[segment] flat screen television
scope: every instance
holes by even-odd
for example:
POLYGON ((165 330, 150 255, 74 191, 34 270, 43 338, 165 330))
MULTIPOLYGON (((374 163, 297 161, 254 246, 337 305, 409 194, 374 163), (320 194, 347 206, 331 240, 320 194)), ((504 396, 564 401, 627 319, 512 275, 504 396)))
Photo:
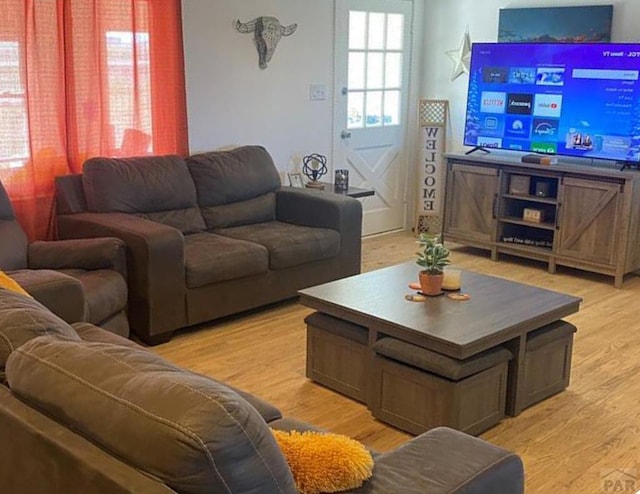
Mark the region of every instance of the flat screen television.
POLYGON ((464 138, 464 144, 469 146, 612 160, 636 164, 640 161, 640 44, 602 43, 569 44, 497 43, 473 43, 472 48, 464 138))

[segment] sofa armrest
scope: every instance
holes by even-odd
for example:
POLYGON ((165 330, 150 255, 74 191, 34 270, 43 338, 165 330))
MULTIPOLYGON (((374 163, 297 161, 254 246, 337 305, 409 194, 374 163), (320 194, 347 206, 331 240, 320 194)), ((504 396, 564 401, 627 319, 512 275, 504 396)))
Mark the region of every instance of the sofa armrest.
POLYGON ((30 269, 83 269, 87 270, 104 269, 112 269, 117 271, 126 278, 126 255, 124 242, 117 238, 110 237, 106 238, 79 239, 51 241, 36 241, 30 244, 28 250, 28 263, 30 269))
POLYGON ((360 488, 349 492, 368 494, 387 494, 391 492, 401 492, 405 494, 492 494, 499 493, 520 494, 524 493, 524 472, 522 462, 517 455, 482 440, 452 429, 441 427, 427 432, 406 443, 399 448, 376 458, 373 477, 360 488))
POLYGON ((0 485, 5 493, 60 494, 84 492, 96 494, 176 494, 168 486, 114 457, 88 440, 18 399, 7 387, 0 385, 0 436, 3 444, 0 453, 0 485))
POLYGON ((179 230, 162 224, 124 213, 81 213, 58 216, 58 234, 63 239, 106 237, 115 237, 123 241, 126 246, 129 299, 128 312, 130 325, 139 338, 148 343, 156 343, 169 338, 174 330, 187 325, 184 238, 179 230))
POLYGON ((361 260, 362 205, 358 200, 337 194, 314 190, 283 187, 276 192, 276 220, 304 226, 333 229, 339 232, 341 237, 341 255, 343 267, 342 275, 346 276, 359 273, 361 260))

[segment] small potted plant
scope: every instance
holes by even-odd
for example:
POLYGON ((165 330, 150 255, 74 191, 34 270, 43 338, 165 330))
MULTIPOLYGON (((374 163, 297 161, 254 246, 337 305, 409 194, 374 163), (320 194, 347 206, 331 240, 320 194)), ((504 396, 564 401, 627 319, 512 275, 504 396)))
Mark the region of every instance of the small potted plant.
POLYGON ((419 274, 419 279, 422 293, 426 295, 437 295, 441 293, 444 274, 444 267, 450 263, 449 257, 450 251, 440 242, 438 236, 425 233, 421 233, 417 239, 421 249, 417 254, 417 263, 422 269, 419 274))

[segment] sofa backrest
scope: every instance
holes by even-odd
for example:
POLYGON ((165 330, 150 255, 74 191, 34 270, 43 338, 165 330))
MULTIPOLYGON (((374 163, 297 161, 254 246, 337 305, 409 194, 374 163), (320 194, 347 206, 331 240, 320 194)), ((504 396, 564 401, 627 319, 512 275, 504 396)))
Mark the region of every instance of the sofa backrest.
POLYGON ((7 364, 7 378, 12 391, 30 403, 135 467, 160 479, 177 492, 184 494, 205 494, 215 492, 277 494, 294 494, 296 490, 291 472, 266 423, 254 408, 236 393, 225 386, 202 376, 185 371, 147 350, 103 343, 62 341, 49 338, 38 338, 25 344, 11 355, 7 364))
POLYGON ((28 240, 24 231, 16 219, 13 207, 3 186, 0 182, 0 270, 10 270, 25 269, 27 266, 27 254, 28 240))
POLYGON ((5 365, 12 352, 31 339, 41 336, 79 341, 80 338, 72 327, 35 300, 25 295, 20 294, 5 288, 0 288, 0 381, 4 380, 5 365))
POLYGON ((195 184, 198 204, 208 229, 236 226, 274 220, 276 212, 275 192, 281 185, 279 174, 269 153, 262 146, 244 146, 228 151, 220 151, 197 154, 187 158, 187 165, 195 184))
POLYGON ((204 230, 205 224, 197 206, 195 186, 183 158, 172 155, 160 156, 136 157, 122 159, 97 157, 84 162, 82 178, 88 212, 117 212, 135 214, 178 229, 184 233, 190 233, 204 230))

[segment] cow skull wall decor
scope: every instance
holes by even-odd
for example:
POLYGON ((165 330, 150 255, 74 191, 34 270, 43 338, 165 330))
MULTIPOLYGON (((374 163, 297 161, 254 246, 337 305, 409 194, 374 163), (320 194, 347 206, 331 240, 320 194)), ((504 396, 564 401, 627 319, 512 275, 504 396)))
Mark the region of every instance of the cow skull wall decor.
POLYGON ((259 17, 251 21, 244 23, 237 19, 235 25, 236 29, 242 33, 254 33, 254 42, 258 51, 259 61, 259 66, 262 70, 267 68, 267 63, 271 60, 280 39, 284 36, 289 36, 295 32, 297 28, 297 24, 292 24, 284 27, 276 17, 259 17))

